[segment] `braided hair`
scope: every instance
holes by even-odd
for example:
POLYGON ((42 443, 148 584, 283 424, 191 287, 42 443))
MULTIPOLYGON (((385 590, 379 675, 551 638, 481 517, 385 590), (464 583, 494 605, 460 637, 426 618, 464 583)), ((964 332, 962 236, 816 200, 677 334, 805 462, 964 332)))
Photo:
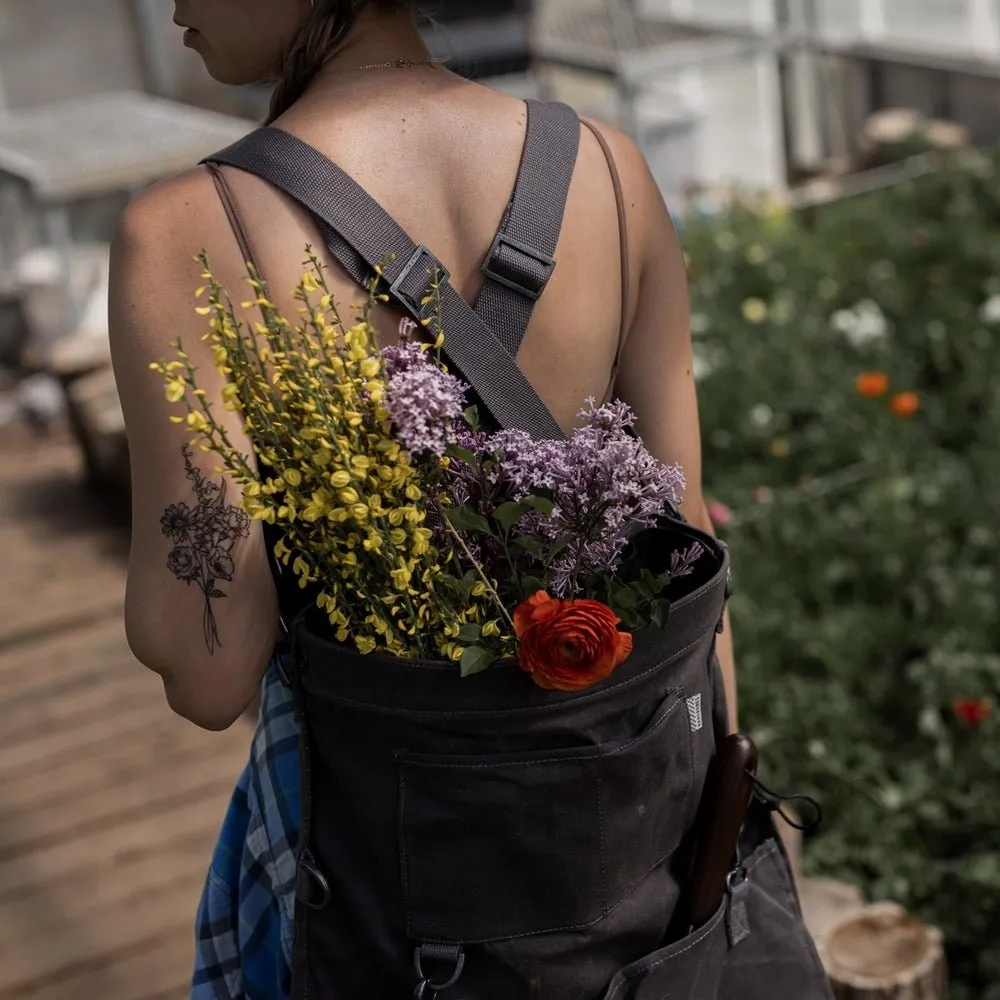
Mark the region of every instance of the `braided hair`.
POLYGON ((388 11, 406 7, 411 0, 314 0, 312 10, 284 58, 277 86, 272 97, 267 123, 269 124, 290 108, 306 91, 326 62, 342 46, 360 14, 371 6, 388 11))

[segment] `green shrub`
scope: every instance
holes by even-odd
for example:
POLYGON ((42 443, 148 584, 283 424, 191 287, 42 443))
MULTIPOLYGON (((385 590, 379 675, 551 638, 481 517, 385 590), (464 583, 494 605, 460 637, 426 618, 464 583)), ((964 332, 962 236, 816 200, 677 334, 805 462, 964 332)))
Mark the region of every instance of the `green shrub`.
POLYGON ((957 997, 1000 997, 1000 723, 990 711, 1000 695, 1000 158, 972 152, 932 176, 823 209, 811 220, 769 217, 738 207, 719 220, 687 220, 681 230, 691 272, 692 314, 704 436, 706 492, 732 512, 720 532, 733 549, 737 591, 732 602, 743 723, 761 743, 762 775, 769 784, 814 795, 825 807, 824 827, 806 844, 809 869, 861 883, 874 898, 893 898, 946 933, 957 997), (900 393, 915 393, 920 409, 906 418, 892 411, 900 393), (857 382, 862 373, 885 374, 889 390, 878 396, 878 377, 857 382))

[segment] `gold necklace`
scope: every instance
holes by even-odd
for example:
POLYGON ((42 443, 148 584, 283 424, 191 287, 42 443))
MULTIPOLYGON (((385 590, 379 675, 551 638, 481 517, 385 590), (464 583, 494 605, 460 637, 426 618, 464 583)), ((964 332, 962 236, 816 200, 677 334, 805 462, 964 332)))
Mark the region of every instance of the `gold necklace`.
POLYGON ((423 66, 440 65, 442 60, 431 58, 416 60, 402 58, 379 63, 366 64, 356 67, 356 71, 362 71, 384 69, 399 69, 423 66))

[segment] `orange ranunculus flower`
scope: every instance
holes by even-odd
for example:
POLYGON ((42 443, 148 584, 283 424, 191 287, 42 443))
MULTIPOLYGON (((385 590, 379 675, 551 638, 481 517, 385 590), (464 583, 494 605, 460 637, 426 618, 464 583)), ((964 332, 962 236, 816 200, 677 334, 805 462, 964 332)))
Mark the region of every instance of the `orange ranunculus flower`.
POLYGON ((920 410, 920 396, 915 392, 909 391, 897 394, 892 397, 889 403, 889 408, 894 415, 903 419, 907 419, 915 415, 920 410))
POLYGON ((856 379, 856 392, 864 398, 878 398, 885 395, 889 387, 889 379, 885 373, 876 371, 866 371, 859 374, 856 379))
POLYGON ((609 676, 632 653, 633 635, 616 629, 620 620, 611 608, 600 602, 588 599, 557 599, 542 590, 521 603, 514 612, 515 633, 520 641, 519 662, 522 669, 529 673, 538 685, 549 690, 570 691, 582 690, 609 676))

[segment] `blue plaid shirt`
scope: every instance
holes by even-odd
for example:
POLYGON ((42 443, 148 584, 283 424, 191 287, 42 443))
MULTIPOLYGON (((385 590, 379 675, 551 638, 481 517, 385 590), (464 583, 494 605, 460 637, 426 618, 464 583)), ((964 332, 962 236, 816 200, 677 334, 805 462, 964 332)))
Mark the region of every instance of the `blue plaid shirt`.
POLYGON ((248 764, 237 784, 214 853, 198 911, 196 962, 190 1000, 284 1000, 289 996, 297 846, 300 826, 299 733, 291 692, 281 680, 274 660, 267 671, 262 686, 261 713, 248 764))

